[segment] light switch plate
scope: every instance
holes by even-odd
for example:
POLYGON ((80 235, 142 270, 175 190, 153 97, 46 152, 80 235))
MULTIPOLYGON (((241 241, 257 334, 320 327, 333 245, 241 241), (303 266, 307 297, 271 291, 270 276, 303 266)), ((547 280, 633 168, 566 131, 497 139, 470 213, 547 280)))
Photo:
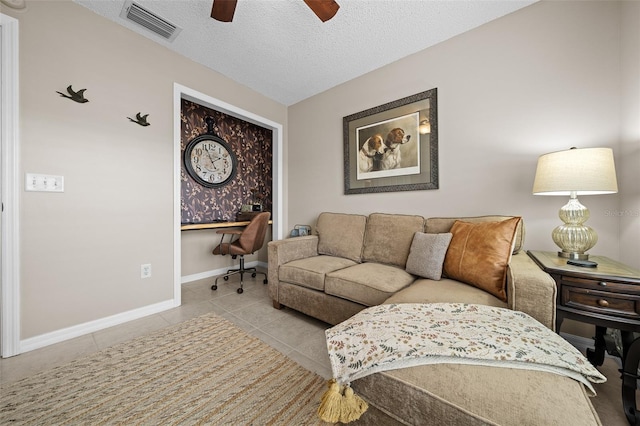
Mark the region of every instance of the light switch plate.
POLYGON ((26 173, 25 178, 25 190, 28 191, 53 192, 64 192, 64 177, 62 176, 48 175, 32 173, 26 173))

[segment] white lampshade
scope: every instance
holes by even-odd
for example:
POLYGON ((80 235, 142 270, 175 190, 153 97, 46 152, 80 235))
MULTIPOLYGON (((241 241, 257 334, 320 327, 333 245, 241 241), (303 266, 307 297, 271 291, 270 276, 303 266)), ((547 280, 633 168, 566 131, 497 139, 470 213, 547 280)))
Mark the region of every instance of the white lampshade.
POLYGON ((591 148, 579 149, 573 148, 568 150, 551 153, 539 156, 533 188, 533 195, 569 195, 573 192, 577 195, 611 194, 618 192, 613 152, 610 148, 591 148))
POLYGON ((559 212, 559 217, 565 223, 553 229, 552 236, 555 243, 562 249, 557 255, 567 258, 585 260, 589 257, 586 252, 596 244, 598 239, 597 233, 590 227, 583 224, 589 219, 590 214, 588 209, 578 201, 578 195, 612 194, 617 192, 617 183, 612 149, 606 148, 596 148, 580 149, 572 148, 568 150, 551 153, 539 156, 533 188, 533 195, 560 195, 569 196, 570 200, 559 212))

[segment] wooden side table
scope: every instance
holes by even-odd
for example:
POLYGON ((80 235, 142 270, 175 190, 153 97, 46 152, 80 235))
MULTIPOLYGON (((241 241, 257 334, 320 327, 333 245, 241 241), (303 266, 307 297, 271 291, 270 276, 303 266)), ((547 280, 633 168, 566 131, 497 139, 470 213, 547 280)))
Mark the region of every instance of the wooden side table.
POLYGON ((635 338, 633 333, 640 333, 640 271, 634 269, 603 256, 590 256, 589 259, 598 263, 597 267, 593 268, 575 266, 566 264, 568 259, 559 257, 555 252, 535 251, 528 251, 528 255, 546 272, 555 280, 557 287, 556 316, 556 331, 560 333, 561 323, 566 318, 596 325, 595 348, 587 350, 587 357, 594 366, 602 365, 607 347, 605 333, 607 328, 621 330, 623 353, 619 354, 610 343, 609 351, 621 357, 623 365, 622 397, 625 414, 631 424, 640 424, 640 414, 636 409, 635 395, 638 377, 638 365, 640 361, 640 337, 635 338))

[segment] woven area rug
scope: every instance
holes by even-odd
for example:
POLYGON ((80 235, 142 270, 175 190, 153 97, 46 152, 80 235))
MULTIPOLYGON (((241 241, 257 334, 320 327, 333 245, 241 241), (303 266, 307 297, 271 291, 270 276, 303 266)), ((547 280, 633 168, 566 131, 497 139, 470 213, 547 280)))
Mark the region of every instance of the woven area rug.
POLYGON ((326 386, 325 380, 304 368, 261 341, 214 314, 208 314, 160 331, 148 336, 123 343, 70 363, 3 386, 0 390, 0 424, 51 425, 69 424, 76 425, 124 424, 129 425, 193 425, 197 424, 234 425, 324 425, 317 417, 316 411, 326 386))

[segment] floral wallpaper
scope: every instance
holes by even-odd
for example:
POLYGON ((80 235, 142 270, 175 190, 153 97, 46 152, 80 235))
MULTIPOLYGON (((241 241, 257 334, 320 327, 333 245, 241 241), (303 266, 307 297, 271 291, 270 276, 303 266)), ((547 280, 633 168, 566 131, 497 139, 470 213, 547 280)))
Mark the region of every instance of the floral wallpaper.
POLYGON ((272 203, 272 130, 255 125, 184 99, 181 106, 181 151, 184 155, 184 149, 192 139, 207 132, 206 116, 212 117, 214 124, 213 129, 215 134, 225 140, 237 157, 238 167, 236 176, 225 186, 218 188, 205 188, 192 179, 186 171, 182 154, 181 181, 181 223, 204 223, 218 221, 234 221, 243 204, 251 204, 255 194, 262 199, 263 211, 271 211, 272 203))

